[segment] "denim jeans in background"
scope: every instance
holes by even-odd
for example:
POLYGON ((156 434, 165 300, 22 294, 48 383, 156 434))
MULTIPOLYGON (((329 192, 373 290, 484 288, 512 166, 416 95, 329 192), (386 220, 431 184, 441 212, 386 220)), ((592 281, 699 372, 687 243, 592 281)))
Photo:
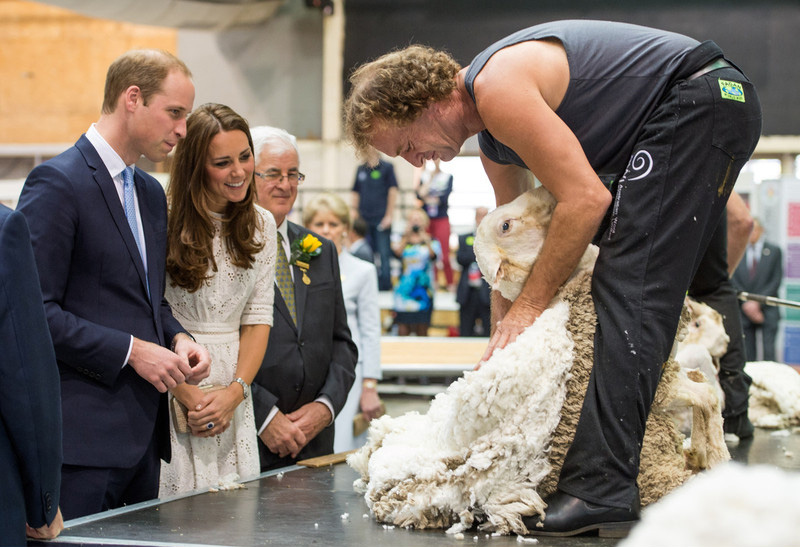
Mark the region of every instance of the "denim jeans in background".
POLYGON ((392 290, 391 271, 390 261, 392 256, 390 239, 391 235, 391 227, 384 230, 379 228, 379 224, 368 224, 367 240, 372 248, 379 257, 379 262, 376 264, 378 268, 378 283, 380 291, 392 290))

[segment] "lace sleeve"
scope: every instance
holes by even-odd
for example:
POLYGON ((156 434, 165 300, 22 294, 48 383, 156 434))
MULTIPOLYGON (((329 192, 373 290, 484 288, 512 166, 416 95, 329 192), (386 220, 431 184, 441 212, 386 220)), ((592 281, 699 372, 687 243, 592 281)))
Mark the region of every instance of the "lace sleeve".
POLYGON ((242 313, 241 325, 258 324, 273 325, 274 278, 275 274, 275 261, 277 246, 276 226, 274 218, 270 212, 256 205, 262 222, 262 229, 258 235, 264 243, 262 250, 258 253, 254 267, 257 276, 254 288, 242 313))

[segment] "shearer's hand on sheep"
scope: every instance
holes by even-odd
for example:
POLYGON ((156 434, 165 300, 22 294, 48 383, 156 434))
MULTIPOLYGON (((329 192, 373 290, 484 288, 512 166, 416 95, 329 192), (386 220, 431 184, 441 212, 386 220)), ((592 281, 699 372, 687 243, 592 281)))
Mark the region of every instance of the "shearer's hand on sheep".
MULTIPOLYGON (((496 349, 506 347, 526 328, 533 324, 550 303, 558 290, 575 270, 598 228, 607 208, 611 196, 601 184, 584 187, 578 185, 552 188, 552 197, 533 211, 522 210, 520 205, 512 206, 501 223, 492 224, 490 238, 502 245, 506 256, 538 254, 521 291, 513 296, 513 303, 496 289, 492 294, 492 331, 489 344, 480 361, 486 361, 496 349), (543 228, 542 237, 531 241, 528 237, 531 222, 538 222, 543 228)), ((525 174, 510 166, 492 166, 490 173, 486 167, 490 177, 512 181, 525 174)), ((510 192, 505 198, 498 190, 498 203, 512 202, 516 194, 510 192)), ((507 188, 524 187, 524 181, 508 182, 507 188)))

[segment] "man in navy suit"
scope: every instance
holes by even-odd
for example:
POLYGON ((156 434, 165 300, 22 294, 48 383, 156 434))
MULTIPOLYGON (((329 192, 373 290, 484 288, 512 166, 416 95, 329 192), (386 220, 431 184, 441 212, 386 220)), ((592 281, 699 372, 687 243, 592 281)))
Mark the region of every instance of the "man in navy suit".
POLYGON ((27 177, 18 206, 29 222, 46 314, 60 371, 63 421, 62 512, 69 519, 157 497, 161 457, 169 460, 168 418, 165 391, 185 381, 198 382, 211 370, 208 352, 191 338, 174 318, 164 297, 167 199, 159 182, 133 165, 142 155, 154 162, 162 162, 186 132, 186 117, 193 107, 194 88, 188 68, 170 53, 157 50, 138 50, 121 55, 108 69, 101 117, 69 150, 35 168, 27 177))
MULTIPOLYGON (((287 265, 286 277, 291 291, 284 292, 280 282, 280 263, 276 268, 273 325, 266 354, 252 386, 255 420, 260 439, 259 448, 262 471, 290 465, 299 460, 333 453, 334 418, 341 411, 354 380, 357 352, 347 324, 336 247, 329 241, 320 237, 322 243, 320 255, 310 258, 306 272, 297 265, 287 265)), ((273 214, 280 235, 278 251, 290 259, 289 245, 297 239, 306 237, 309 231, 287 219, 296 198, 298 186, 303 177, 299 170, 299 155, 294 137, 284 130, 264 126, 251 129, 255 151, 257 185, 259 204, 273 214)))
POLYGON ((64 526, 58 506, 59 500, 61 457, 61 415, 58 371, 41 300, 41 294, 27 224, 23 215, 0 205, 0 348, 3 354, 0 364, 0 486, 0 545, 25 545, 26 522, 30 536, 44 539, 55 537, 64 526))

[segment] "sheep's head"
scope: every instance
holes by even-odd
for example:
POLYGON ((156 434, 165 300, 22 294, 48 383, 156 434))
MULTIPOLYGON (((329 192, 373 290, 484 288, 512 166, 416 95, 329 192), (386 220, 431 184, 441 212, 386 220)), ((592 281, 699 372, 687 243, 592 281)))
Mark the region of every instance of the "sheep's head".
POLYGON ((687 327, 687 334, 683 341, 684 344, 697 343, 707 348, 712 357, 718 358, 725 354, 730 339, 725 330, 721 316, 718 312, 707 305, 687 298, 686 305, 691 315, 691 320, 687 327))
POLYGON ((513 301, 519 294, 537 257, 545 238, 556 202, 553 196, 543 186, 524 193, 511 202, 499 207, 487 215, 481 222, 477 229, 474 247, 477 262, 484 277, 494 290, 499 290, 503 297, 513 301))

